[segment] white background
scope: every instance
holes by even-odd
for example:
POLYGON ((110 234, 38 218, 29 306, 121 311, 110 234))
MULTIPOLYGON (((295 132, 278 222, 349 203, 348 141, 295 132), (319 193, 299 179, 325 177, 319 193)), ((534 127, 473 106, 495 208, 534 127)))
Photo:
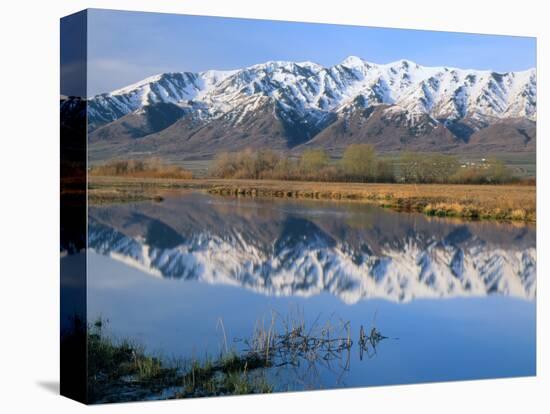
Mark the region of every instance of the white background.
POLYGON ((547 147, 548 115, 549 23, 544 1, 416 0, 367 1, 335 0, 270 0, 266 1, 222 0, 148 0, 53 0, 47 1, 5 0, 0 3, 0 107, 0 354, 0 410, 5 413, 24 412, 77 413, 92 409, 96 412, 139 413, 211 412, 331 412, 394 412, 451 413, 478 412, 519 413, 548 411, 550 404, 547 273, 550 268, 548 190, 542 177, 550 177, 547 147), (108 8, 347 24, 538 36, 538 42, 538 268, 538 328, 537 378, 491 380, 273 395, 125 404, 88 408, 57 395, 58 369, 58 283, 59 239, 58 164, 59 18, 87 7, 108 8))

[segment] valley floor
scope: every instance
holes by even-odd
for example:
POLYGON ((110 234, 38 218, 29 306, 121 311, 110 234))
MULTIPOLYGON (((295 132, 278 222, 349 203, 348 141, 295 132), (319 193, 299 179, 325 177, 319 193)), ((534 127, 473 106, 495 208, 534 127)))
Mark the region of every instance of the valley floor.
POLYGON ((348 201, 370 203, 401 211, 417 211, 429 215, 459 217, 474 219, 491 219, 536 222, 536 187, 532 185, 468 185, 436 184, 392 184, 313 182, 266 180, 212 179, 161 179, 89 176, 89 199, 91 203, 134 201, 141 199, 162 200, 162 191, 173 189, 195 189, 222 196, 245 197, 272 197, 320 200, 348 201))

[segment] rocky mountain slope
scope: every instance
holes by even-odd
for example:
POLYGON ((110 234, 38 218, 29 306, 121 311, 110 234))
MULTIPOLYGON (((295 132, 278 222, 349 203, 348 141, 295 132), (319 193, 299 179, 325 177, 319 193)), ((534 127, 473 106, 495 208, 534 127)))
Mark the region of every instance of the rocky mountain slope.
POLYGON ((88 99, 88 117, 91 144, 116 142, 126 146, 125 151, 159 153, 178 151, 189 156, 210 156, 213 152, 246 148, 304 149, 303 145, 322 146, 337 152, 350 142, 371 142, 381 151, 403 150, 468 151, 488 149, 518 151, 534 150, 536 113, 536 73, 534 69, 504 73, 443 67, 425 67, 407 60, 380 65, 351 56, 340 63, 328 68, 309 62, 287 62, 275 61, 251 66, 240 70, 172 73, 157 75, 127 87, 88 99), (164 143, 169 143, 169 149, 164 149, 164 143))

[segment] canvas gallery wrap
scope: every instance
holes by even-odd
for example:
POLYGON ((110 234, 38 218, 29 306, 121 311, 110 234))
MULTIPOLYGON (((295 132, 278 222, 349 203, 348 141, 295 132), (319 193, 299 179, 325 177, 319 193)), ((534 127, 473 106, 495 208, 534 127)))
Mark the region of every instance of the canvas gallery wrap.
POLYGON ((61 18, 61 394, 85 403, 100 403, 218 396, 526 376, 536 375, 536 38, 90 9, 61 18))

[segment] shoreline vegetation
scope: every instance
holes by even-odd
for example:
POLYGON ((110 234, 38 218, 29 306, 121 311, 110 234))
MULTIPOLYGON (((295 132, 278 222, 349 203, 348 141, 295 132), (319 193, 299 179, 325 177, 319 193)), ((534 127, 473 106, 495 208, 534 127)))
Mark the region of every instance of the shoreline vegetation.
MULTIPOLYGON (((261 393, 272 393, 276 386, 269 381, 266 370, 271 369, 291 368, 298 374, 303 367, 330 368, 334 363, 342 368, 340 376, 349 370, 351 350, 355 343, 361 359, 375 357, 378 345, 387 338, 374 325, 368 330, 361 324, 358 340, 352 339, 350 322, 345 322, 338 318, 332 317, 322 322, 319 315, 312 324, 306 324, 303 311, 298 309, 283 316, 272 310, 270 317, 257 320, 249 339, 235 338, 228 342, 222 318, 218 320, 216 330, 220 327, 223 334, 220 354, 214 358, 205 354, 203 358, 171 359, 149 353, 142 345, 129 339, 117 339, 105 332, 109 320, 99 318, 92 323, 85 324, 75 317, 72 328, 62 336, 62 346, 66 352, 74 351, 70 347, 82 348, 82 340, 86 341, 87 356, 88 403, 99 403, 133 401, 151 399, 166 399, 261 393), (234 347, 231 343, 241 343, 239 350, 234 347)), ((291 383, 285 385, 281 389, 292 390, 291 383)))
POLYGON ((271 150, 228 153, 219 154, 213 162, 209 177, 195 179, 191 171, 178 166, 165 164, 159 159, 137 160, 117 160, 94 166, 89 171, 89 201, 94 204, 117 202, 162 201, 162 189, 195 189, 222 196, 307 199, 364 202, 399 211, 420 212, 430 216, 536 222, 536 189, 534 178, 517 178, 502 161, 482 158, 479 162, 462 162, 454 156, 439 154, 403 153, 397 160, 379 157, 372 146, 364 144, 353 144, 348 147, 339 161, 331 161, 323 149, 306 150, 299 158, 294 159, 271 150))
POLYGON ((253 370, 268 366, 268 361, 249 355, 240 355, 233 350, 228 350, 216 359, 206 357, 201 359, 185 360, 170 359, 150 354, 143 346, 129 339, 115 339, 104 332, 107 320, 99 319, 87 326, 88 372, 88 398, 90 403, 99 403, 133 401, 148 399, 183 398, 220 395, 234 395, 256 393, 269 393, 272 389, 263 376, 257 375, 253 370))
MULTIPOLYGON (((150 158, 145 160, 115 160, 101 165, 95 166, 89 171, 89 176, 109 176, 138 178, 181 179, 192 179, 192 173, 184 168, 173 165, 168 165, 158 158, 150 158)), ((138 192, 127 189, 119 188, 100 188, 89 192, 89 199, 91 203, 96 204, 123 202, 154 201, 161 202, 163 198, 154 192, 145 190, 138 192)))
POLYGON ((420 212, 430 216, 447 217, 458 217, 468 219, 493 219, 507 221, 536 222, 536 190, 535 186, 519 185, 465 185, 421 184, 335 183, 306 182, 296 181, 229 179, 191 179, 187 180, 121 177, 92 176, 89 183, 89 195, 91 203, 110 202, 103 196, 107 192, 112 192, 111 202, 132 202, 141 196, 145 199, 161 201, 165 190, 196 190, 222 196, 272 198, 280 198, 368 203, 399 211, 420 212))
POLYGON ((163 196, 158 193, 154 188, 145 188, 137 192, 136 188, 122 188, 119 186, 111 188, 103 186, 99 187, 93 186, 89 186, 88 199, 89 203, 95 205, 118 203, 127 203, 145 201, 152 201, 159 202, 163 201, 163 196))

